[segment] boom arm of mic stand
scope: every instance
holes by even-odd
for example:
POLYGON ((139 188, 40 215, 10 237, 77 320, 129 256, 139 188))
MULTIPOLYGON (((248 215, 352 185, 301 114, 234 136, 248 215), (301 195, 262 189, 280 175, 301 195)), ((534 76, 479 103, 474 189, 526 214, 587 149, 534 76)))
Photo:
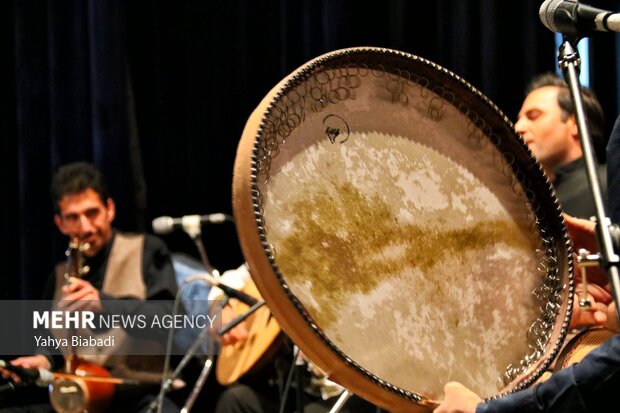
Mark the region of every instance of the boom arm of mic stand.
POLYGON ((256 305, 259 301, 257 299, 241 291, 232 288, 228 286, 218 282, 212 284, 221 289, 228 297, 237 299, 247 305, 252 306, 256 305))
POLYGON ((601 188, 596 168, 596 161, 594 157, 584 111, 579 81, 578 66, 580 61, 577 48, 573 46, 572 41, 576 43, 579 39, 569 39, 565 36, 558 54, 559 65, 563 72, 575 105, 578 130, 580 141, 585 162, 587 175, 595 205, 597 223, 596 228, 601 260, 610 282, 616 306, 616 312, 620 321, 620 302, 619 298, 620 288, 620 279, 618 267, 619 261, 618 255, 614 252, 614 248, 608 222, 605 211, 601 188))
POLYGON ((230 323, 223 327, 218 330, 218 335, 222 336, 249 317, 253 313, 265 304, 264 300, 259 301, 251 307, 245 312, 231 321, 230 323))
POLYGON ((219 272, 212 267, 210 263, 203 244, 200 231, 199 228, 189 232, 188 233, 194 242, 198 250, 203 264, 208 273, 212 276, 215 282, 211 283, 219 288, 228 296, 239 300, 250 306, 256 304, 257 300, 253 297, 242 292, 234 289, 218 282, 219 276, 219 272))
POLYGON ((216 287, 220 289, 230 298, 234 298, 240 301, 249 306, 255 305, 258 301, 257 299, 243 292, 244 291, 237 290, 216 280, 214 277, 208 274, 195 274, 186 278, 186 280, 191 280, 192 282, 198 280, 202 280, 208 283, 212 286, 216 287))

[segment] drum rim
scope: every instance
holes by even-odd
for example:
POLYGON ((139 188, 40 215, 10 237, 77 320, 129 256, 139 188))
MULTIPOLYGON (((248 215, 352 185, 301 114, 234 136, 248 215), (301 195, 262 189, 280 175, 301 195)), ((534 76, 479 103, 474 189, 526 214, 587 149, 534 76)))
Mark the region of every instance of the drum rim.
MULTIPOLYGON (((557 357, 567 333, 573 299, 574 285, 572 253, 572 247, 561 211, 559 200, 549 180, 522 137, 515 131, 512 123, 508 118, 490 99, 468 82, 451 71, 434 62, 412 54, 392 49, 366 46, 341 49, 326 53, 304 64, 285 79, 267 105, 261 117, 253 142, 250 180, 251 186, 252 207, 256 224, 256 228, 263 252, 267 258, 273 274, 288 300, 295 308, 312 332, 334 355, 375 384, 399 396, 418 403, 424 403, 425 397, 413 391, 407 390, 385 381, 351 359, 320 329, 299 299, 292 292, 278 266, 266 233, 260 204, 259 171, 258 159, 260 150, 258 146, 265 133, 265 120, 271 115, 276 103, 292 89, 311 76, 316 69, 339 59, 359 55, 389 56, 409 63, 422 65, 446 78, 484 105, 503 126, 510 129, 511 144, 517 144, 530 158, 524 161, 529 165, 539 165, 536 171, 529 170, 528 173, 536 175, 537 182, 533 184, 538 187, 542 186, 544 194, 553 206, 556 213, 553 219, 559 220, 560 230, 554 244, 563 246, 566 254, 566 277, 564 289, 567 290, 565 302, 566 308, 557 339, 554 343, 547 343, 542 354, 532 365, 540 363, 534 371, 527 371, 524 378, 509 390, 487 398, 491 400, 529 386, 538 379, 557 357)), ((561 308, 557 311, 555 329, 562 315, 561 308)))

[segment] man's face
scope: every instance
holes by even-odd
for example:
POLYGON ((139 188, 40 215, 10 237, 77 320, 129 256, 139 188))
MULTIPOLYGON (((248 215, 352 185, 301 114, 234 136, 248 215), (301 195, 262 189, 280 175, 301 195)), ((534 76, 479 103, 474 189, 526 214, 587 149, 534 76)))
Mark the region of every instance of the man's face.
POLYGON ((94 256, 99 252, 112 237, 112 228, 111 224, 115 216, 115 204, 110 198, 104 203, 96 192, 90 188, 78 194, 65 195, 61 198, 58 204, 60 212, 55 215, 54 219, 57 226, 62 233, 70 237, 77 237, 83 242, 90 244, 90 249, 84 252, 86 256, 94 256))
POLYGON ((526 98, 519 113, 515 128, 522 136, 536 158, 548 170, 572 161, 581 156, 581 150, 579 144, 574 117, 570 116, 562 121, 562 112, 557 102, 559 88, 554 86, 546 86, 541 88, 533 90, 526 98))

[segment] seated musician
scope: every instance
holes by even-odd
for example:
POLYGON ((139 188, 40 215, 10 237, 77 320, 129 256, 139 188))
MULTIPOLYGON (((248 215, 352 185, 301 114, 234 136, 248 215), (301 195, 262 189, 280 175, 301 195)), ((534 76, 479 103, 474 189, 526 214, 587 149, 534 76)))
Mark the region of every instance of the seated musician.
MULTIPOLYGON (((88 245, 82 254, 88 270, 81 278, 73 277, 68 281, 64 279, 68 267, 65 262, 58 265, 48 284, 44 299, 49 300, 53 298, 59 301, 59 308, 73 308, 98 313, 106 310, 106 299, 120 304, 124 314, 170 313, 173 307, 164 308, 175 299, 177 288, 174 272, 168 249, 160 239, 148 234, 136 235, 125 234, 113 229, 112 224, 115 217, 115 204, 109 193, 104 177, 94 166, 82 161, 62 166, 52 178, 51 193, 55 211, 54 222, 62 234, 88 245)), ((138 412, 147 411, 151 402, 158 393, 163 364, 152 363, 154 356, 128 355, 133 353, 114 354, 124 337, 132 332, 120 329, 115 346, 96 350, 99 354, 78 355, 78 363, 83 359, 95 360, 107 368, 113 377, 129 377, 141 383, 152 381, 149 385, 138 385, 116 386, 107 411, 124 412, 138 412)), ((33 394, 36 388, 32 386, 22 388, 14 393, 15 399, 6 398, 5 402, 14 406, 1 411, 52 411, 48 397, 39 404, 33 394)), ((63 364, 68 358, 38 354, 14 359, 10 363, 24 368, 64 371, 63 364)), ((162 404, 162 411, 171 412, 178 411, 178 407, 167 397, 162 404)), ((3 369, 2 375, 10 380, 20 381, 15 374, 3 369)), ((159 337, 160 342, 165 342, 165 337, 159 337)), ((162 361, 164 352, 159 354, 162 361)))
MULTIPOLYGON (((344 390, 341 386, 331 381, 301 353, 297 358, 303 362, 302 368, 304 372, 301 381, 304 390, 301 396, 296 390, 300 380, 294 373, 288 381, 291 371, 294 352, 294 345, 289 339, 285 339, 276 356, 260 372, 246 375, 223 391, 219 398, 214 413, 254 413, 291 412, 298 411, 297 407, 300 397, 304 413, 325 413, 330 411, 344 390), (285 408, 281 411, 281 404, 285 397, 285 408)), ((241 289, 252 280, 246 265, 237 269, 225 272, 220 280, 225 284, 237 289, 241 289)), ((246 341, 249 333, 249 327, 246 322, 242 322, 221 337, 221 346, 227 346, 246 341)), ((371 413, 380 412, 379 408, 354 395, 344 403, 340 412, 371 413)), ((224 327, 239 314, 235 310, 235 300, 231 300, 222 310, 222 323, 224 327)), ((222 291, 214 287, 211 291, 210 300, 221 299, 222 291)), ((222 363, 221 356, 216 363, 222 363)))

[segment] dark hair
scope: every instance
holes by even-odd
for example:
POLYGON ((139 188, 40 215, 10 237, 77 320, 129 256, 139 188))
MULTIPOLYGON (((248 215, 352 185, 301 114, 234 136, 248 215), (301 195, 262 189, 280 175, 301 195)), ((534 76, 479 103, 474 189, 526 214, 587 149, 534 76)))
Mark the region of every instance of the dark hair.
POLYGON ((110 196, 107 183, 103 175, 96 167, 89 163, 85 162, 74 162, 60 167, 54 175, 51 182, 50 189, 52 201, 55 212, 59 213, 59 203, 63 196, 81 193, 90 188, 98 194, 104 204, 110 196))
MULTIPOLYGON (((584 109, 587 120, 587 124, 593 147, 600 162, 604 162, 607 137, 605 130, 605 116, 601 105, 595 93, 591 89, 581 86, 581 92, 584 109)), ((557 98, 558 105, 562 111, 562 120, 566 120, 568 116, 576 116, 575 106, 570 94, 568 86, 564 79, 557 74, 552 72, 548 72, 537 76, 532 79, 527 86, 525 92, 526 96, 534 90, 547 86, 555 86, 559 88, 559 92, 557 98)))

